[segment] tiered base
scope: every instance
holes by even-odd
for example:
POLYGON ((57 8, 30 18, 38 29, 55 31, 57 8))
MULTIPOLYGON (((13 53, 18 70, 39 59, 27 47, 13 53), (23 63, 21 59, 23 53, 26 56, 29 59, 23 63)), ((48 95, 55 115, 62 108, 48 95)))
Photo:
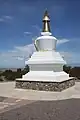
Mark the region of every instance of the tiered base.
POLYGON ((60 82, 49 82, 51 81, 46 82, 42 81, 44 82, 40 81, 35 81, 21 80, 16 80, 16 85, 15 86, 16 88, 27 89, 37 90, 44 91, 59 91, 59 92, 63 90, 73 86, 74 84, 75 86, 75 80, 76 79, 72 78, 71 79, 60 82))

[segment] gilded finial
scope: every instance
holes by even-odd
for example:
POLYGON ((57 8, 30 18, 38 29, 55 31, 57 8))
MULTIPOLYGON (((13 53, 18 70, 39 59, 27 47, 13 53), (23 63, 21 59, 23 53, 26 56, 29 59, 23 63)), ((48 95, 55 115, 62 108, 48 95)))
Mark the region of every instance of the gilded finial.
POLYGON ((50 24, 49 23, 50 21, 47 9, 44 14, 43 21, 43 31, 41 32, 50 32, 51 31, 50 28, 50 24))

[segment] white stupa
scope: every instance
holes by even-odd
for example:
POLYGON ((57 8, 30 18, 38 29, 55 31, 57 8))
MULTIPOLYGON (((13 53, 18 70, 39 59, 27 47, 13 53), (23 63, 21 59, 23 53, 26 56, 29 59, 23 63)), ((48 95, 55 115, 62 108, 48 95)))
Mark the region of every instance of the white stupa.
POLYGON ((58 82, 58 83, 71 79, 67 73, 63 71, 63 65, 66 64, 66 61, 64 61, 59 52, 56 52, 56 47, 57 39, 53 36, 52 35, 51 30, 50 32, 50 27, 49 23, 50 21, 47 11, 46 11, 44 15, 43 22, 43 31, 41 32, 41 36, 36 39, 34 44, 36 49, 36 52, 34 52, 29 60, 24 63, 27 64, 28 64, 30 68, 30 70, 27 74, 23 75, 21 79, 17 79, 17 81, 19 80, 23 81, 40 82, 58 82))

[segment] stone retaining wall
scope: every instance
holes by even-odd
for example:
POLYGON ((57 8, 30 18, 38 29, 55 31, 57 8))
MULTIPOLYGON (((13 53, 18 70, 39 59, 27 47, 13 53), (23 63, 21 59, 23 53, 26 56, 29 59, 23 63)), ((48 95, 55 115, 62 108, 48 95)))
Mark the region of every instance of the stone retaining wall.
POLYGON ((33 81, 28 81, 16 80, 16 84, 15 87, 17 88, 19 88, 22 89, 20 88, 25 89, 30 89, 34 90, 47 91, 61 91, 70 87, 74 85, 75 85, 75 79, 73 78, 74 79, 70 79, 66 81, 60 82, 47 82, 33 81))

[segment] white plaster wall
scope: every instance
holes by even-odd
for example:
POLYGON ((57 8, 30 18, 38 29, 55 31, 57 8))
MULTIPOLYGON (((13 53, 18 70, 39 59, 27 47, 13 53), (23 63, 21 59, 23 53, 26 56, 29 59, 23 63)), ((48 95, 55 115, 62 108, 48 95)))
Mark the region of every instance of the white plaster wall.
POLYGON ((29 64, 30 70, 31 71, 51 71, 58 72, 63 71, 63 65, 61 64, 31 64, 30 66, 29 64))
POLYGON ((39 50, 55 50, 56 48, 56 40, 54 39, 39 39, 38 41, 37 39, 37 44, 39 48, 39 50))
POLYGON ((60 52, 50 51, 43 51, 45 52, 40 51, 38 52, 34 52, 30 59, 27 61, 25 61, 25 64, 49 64, 47 63, 52 64, 66 64, 66 61, 64 61, 60 54, 58 53, 60 52))

